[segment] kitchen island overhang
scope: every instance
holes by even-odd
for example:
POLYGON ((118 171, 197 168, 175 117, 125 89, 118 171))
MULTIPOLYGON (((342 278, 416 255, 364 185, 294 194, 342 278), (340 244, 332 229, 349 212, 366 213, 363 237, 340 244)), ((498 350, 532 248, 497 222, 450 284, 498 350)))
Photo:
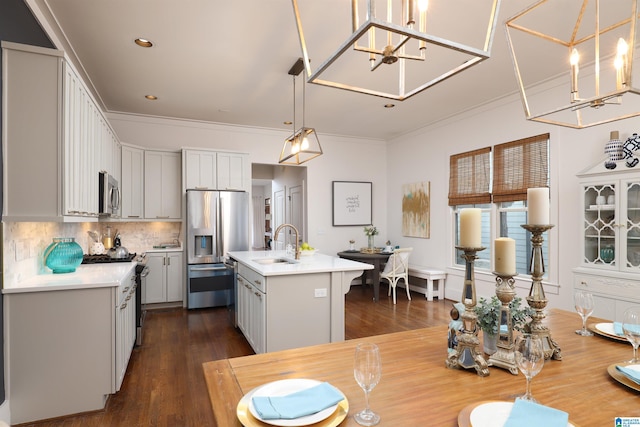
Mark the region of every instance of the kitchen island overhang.
POLYGON ((345 294, 349 291, 352 280, 362 275, 364 271, 372 269, 372 265, 317 253, 310 256, 301 256, 299 260, 284 251, 232 251, 227 255, 239 263, 239 282, 236 294, 238 311, 238 325, 245 335, 256 352, 260 353, 323 343, 344 341, 345 333, 345 294), (265 303, 262 307, 265 311, 258 314, 259 323, 250 325, 250 318, 245 316, 245 311, 252 311, 246 314, 256 316, 255 310, 260 308, 260 303, 256 308, 244 299, 256 296, 265 303), (244 287, 251 286, 250 292, 242 292, 240 281, 244 287))

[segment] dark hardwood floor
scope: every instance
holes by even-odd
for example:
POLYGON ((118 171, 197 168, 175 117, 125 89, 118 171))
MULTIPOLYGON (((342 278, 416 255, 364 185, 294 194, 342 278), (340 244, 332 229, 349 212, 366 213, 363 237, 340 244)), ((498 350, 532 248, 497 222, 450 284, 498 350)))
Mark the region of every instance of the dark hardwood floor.
MULTIPOLYGON (((21 426, 89 427, 128 426, 215 427, 201 366, 203 362, 253 354, 252 350, 240 331, 231 326, 226 308, 192 310, 176 309, 147 311, 144 327, 143 346, 134 349, 121 391, 110 397, 104 410, 35 423, 25 424, 21 426)), ((351 339, 445 324, 449 322, 449 312, 452 302, 447 300, 427 302, 423 294, 412 293, 412 300, 408 302, 404 289, 398 289, 397 305, 393 305, 391 297, 387 297, 387 286, 381 285, 379 303, 373 303, 371 286, 353 286, 346 298, 346 339, 351 339)), ((64 393, 64 384, 60 392, 64 393)))

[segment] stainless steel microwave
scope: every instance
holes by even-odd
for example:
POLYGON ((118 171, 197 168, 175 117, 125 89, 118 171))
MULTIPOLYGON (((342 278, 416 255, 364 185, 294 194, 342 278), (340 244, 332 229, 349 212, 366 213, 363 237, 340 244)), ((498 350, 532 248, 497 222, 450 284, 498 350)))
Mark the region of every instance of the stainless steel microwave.
POLYGON ((119 216, 120 204, 120 192, 117 179, 105 172, 99 172, 99 214, 102 216, 110 216, 115 217, 119 216))

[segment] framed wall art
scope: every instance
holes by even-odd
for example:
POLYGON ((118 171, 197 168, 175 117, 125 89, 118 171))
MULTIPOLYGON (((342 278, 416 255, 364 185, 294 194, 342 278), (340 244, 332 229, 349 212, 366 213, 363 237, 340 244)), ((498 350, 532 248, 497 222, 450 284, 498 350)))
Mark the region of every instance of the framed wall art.
POLYGON ((361 225, 363 226, 372 224, 372 182, 333 181, 333 226, 352 226, 361 225))
POLYGON ((420 183, 404 184, 402 188, 403 193, 402 202, 402 232, 403 236, 424 238, 430 238, 430 182, 418 182, 420 183))

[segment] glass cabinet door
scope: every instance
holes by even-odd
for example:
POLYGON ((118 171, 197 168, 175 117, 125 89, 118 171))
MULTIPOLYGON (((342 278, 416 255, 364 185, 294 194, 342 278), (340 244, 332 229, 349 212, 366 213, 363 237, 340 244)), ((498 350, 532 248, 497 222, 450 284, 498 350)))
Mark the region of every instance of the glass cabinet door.
POLYGON ((624 264, 625 269, 630 269, 636 271, 640 268, 640 180, 624 181, 625 195, 625 205, 623 203, 625 220, 626 242, 625 246, 626 250, 626 261, 624 264))
POLYGON ((607 268, 617 268, 616 251, 616 209, 617 203, 616 184, 610 184, 584 185, 584 263, 607 268))

